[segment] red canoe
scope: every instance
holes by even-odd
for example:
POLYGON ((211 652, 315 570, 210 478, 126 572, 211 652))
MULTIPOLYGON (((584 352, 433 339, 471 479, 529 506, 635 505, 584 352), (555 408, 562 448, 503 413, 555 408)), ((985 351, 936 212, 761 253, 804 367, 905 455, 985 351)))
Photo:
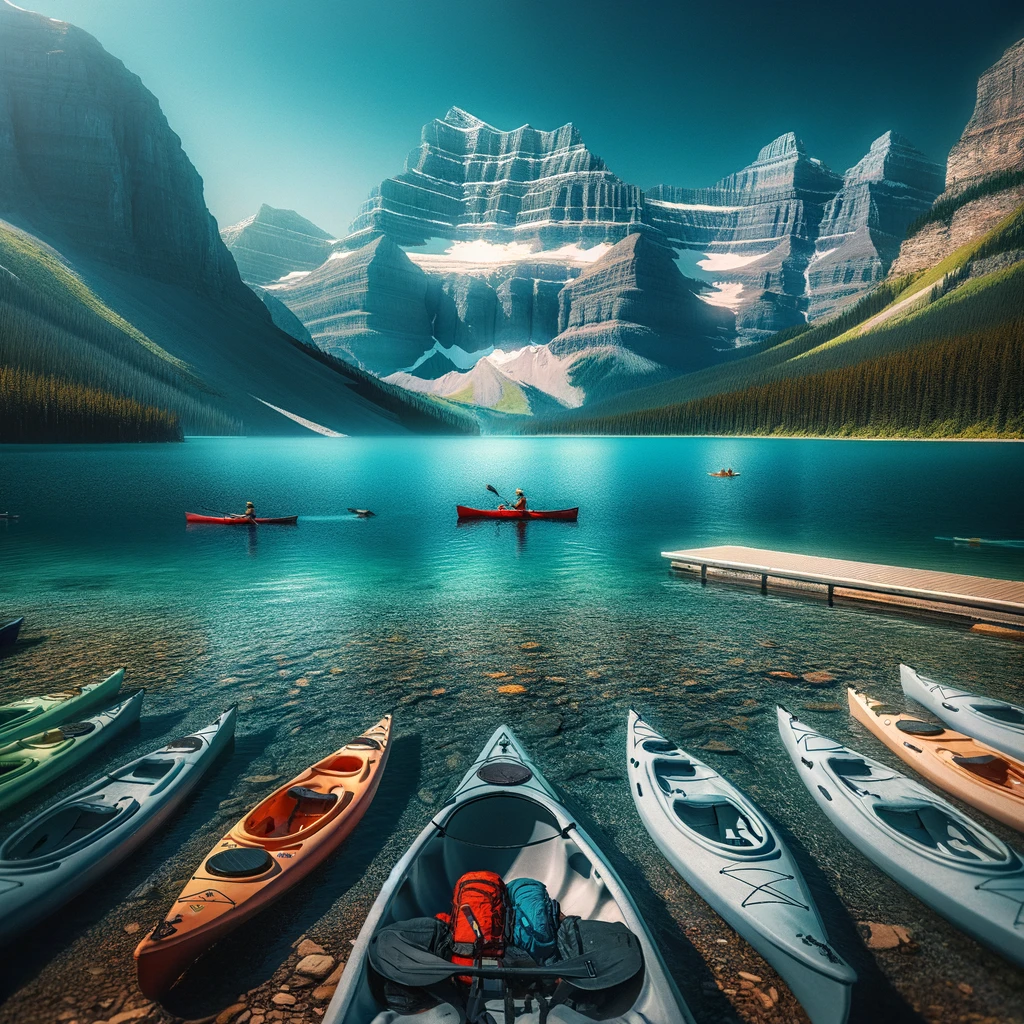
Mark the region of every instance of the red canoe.
POLYGON ((547 519, 576 521, 578 517, 578 507, 560 510, 542 511, 529 510, 519 511, 512 509, 492 509, 484 510, 458 505, 457 510, 459 519, 514 519, 518 520, 533 519, 547 519))
POLYGON ((228 525, 250 525, 254 522, 259 525, 292 525, 296 523, 298 516, 271 518, 257 518, 253 520, 243 516, 226 516, 222 517, 208 516, 192 513, 186 513, 186 523, 193 523, 228 525))

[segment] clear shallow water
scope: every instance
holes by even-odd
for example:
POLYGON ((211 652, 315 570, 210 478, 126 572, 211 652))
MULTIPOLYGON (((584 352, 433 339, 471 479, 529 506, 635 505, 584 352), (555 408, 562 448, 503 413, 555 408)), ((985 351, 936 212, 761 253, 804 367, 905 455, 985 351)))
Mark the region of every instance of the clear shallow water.
MULTIPOLYGON (((881 876, 831 829, 789 768, 775 733, 773 705, 782 700, 813 724, 878 758, 896 762, 843 711, 847 683, 896 698, 899 660, 1019 701, 1023 646, 978 636, 945 622, 849 608, 674 577, 658 552, 678 547, 728 542, 1024 580, 1024 548, 936 541, 935 536, 1024 540, 1024 449, 1017 445, 713 439, 572 439, 270 440, 202 439, 175 446, 0 448, 0 503, 23 516, 0 527, 0 614, 26 614, 25 644, 0 663, 2 700, 99 675, 124 663, 130 685, 147 687, 142 727, 42 795, 61 794, 239 703, 238 741, 196 798, 148 852, 129 861, 105 887, 78 900, 19 957, 4 1015, 45 1020, 71 988, 86 1002, 127 985, 132 977, 130 923, 152 926, 212 841, 271 785, 246 779, 292 774, 393 709, 398 740, 378 800, 344 851, 261 920, 261 934, 227 941, 188 978, 174 1008, 183 1016, 205 1016, 269 975, 303 931, 342 954, 391 865, 499 722, 508 722, 596 833, 665 942, 667 957, 694 1010, 713 1017, 735 1012, 703 983, 758 962, 664 864, 643 832, 626 790, 623 758, 625 711, 634 705, 668 735, 696 748, 716 739, 739 753, 706 755, 773 813, 805 861, 834 937, 862 974, 856 1014, 905 1020, 911 1003, 942 1008, 936 1020, 974 1011, 1007 1019, 1024 1001, 1020 977, 881 876), (487 482, 508 493, 523 485, 534 507, 581 506, 580 523, 455 523, 455 503, 488 505, 487 482), (241 509, 249 497, 265 515, 301 514, 297 527, 227 528, 184 525, 184 510, 241 509), (915 933, 918 955, 866 954, 855 933, 858 919, 905 924, 915 933), (824 669, 838 679, 819 689, 767 675, 824 669), (739 479, 711 479, 706 472, 731 464, 739 479), (375 509, 373 520, 348 517, 348 505, 375 509)), ((0 816, 1 835, 32 811, 0 816)), ((1020 836, 993 828, 1021 848, 1020 836)))

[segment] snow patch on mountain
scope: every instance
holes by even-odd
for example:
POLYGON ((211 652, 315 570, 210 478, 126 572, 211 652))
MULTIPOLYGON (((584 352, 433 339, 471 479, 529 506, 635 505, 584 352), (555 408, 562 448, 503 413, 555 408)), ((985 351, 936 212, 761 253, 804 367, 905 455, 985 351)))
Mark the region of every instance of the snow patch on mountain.
POLYGON ((764 253, 760 253, 752 255, 745 255, 727 252, 709 252, 704 254, 705 258, 697 262, 698 266, 708 273, 715 273, 738 268, 761 259, 764 253))
POLYGON ((742 301, 741 296, 745 286, 740 282, 715 281, 713 285, 717 292, 710 294, 702 293, 697 297, 709 305, 727 308, 735 312, 739 309, 742 301))

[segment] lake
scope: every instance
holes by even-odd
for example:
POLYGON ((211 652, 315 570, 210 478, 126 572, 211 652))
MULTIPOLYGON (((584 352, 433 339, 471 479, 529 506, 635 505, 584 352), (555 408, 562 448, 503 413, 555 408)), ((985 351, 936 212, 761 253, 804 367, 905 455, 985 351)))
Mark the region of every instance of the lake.
MULTIPOLYGON (((962 624, 719 584, 706 586, 673 574, 659 552, 677 547, 730 543, 1024 580, 1024 544, 967 546, 935 538, 965 536, 1024 543, 1024 447, 1015 444, 662 438, 242 439, 190 439, 181 445, 0 447, 0 504, 22 517, 0 525, 0 619, 24 613, 23 644, 0 662, 2 700, 92 680, 126 665, 126 687, 146 687, 142 724, 38 796, 45 802, 213 718, 238 703, 238 739, 195 796, 153 844, 6 954, 3 1020, 50 1021, 71 1005, 82 1024, 103 1017, 103 1003, 133 984, 133 945, 163 914, 214 839, 272 787, 266 777, 288 778, 394 710, 396 743, 377 799, 353 837, 325 867, 198 964, 167 1003, 179 1016, 202 1019, 268 979, 304 933, 342 958, 391 866, 500 723, 508 723, 608 854, 664 945, 667 960, 698 1020, 759 1019, 742 992, 723 994, 746 969, 783 992, 767 1019, 793 1020, 796 1007, 771 970, 670 870, 644 832, 625 785, 625 718, 633 706, 669 737, 696 749, 714 740, 737 753, 700 753, 772 814, 801 859, 834 943, 861 974, 852 1020, 908 1020, 917 1006, 929 1019, 955 1021, 970 1013, 1009 1021, 1024 1004, 1023 975, 952 927, 871 866, 823 817, 781 751, 773 709, 781 701, 817 728, 895 767, 899 761, 850 719, 844 707, 848 683, 897 700, 899 661, 996 697, 1020 700, 1024 645, 972 634, 962 624), (488 482, 507 495, 521 485, 535 508, 581 507, 578 523, 456 522, 455 503, 489 505, 488 482), (184 511, 241 510, 251 497, 261 515, 301 514, 297 527, 186 527, 184 511), (866 951, 856 922, 903 924, 913 935, 912 951, 866 951), (832 672, 837 682, 818 688, 767 673, 832 672), (742 473, 733 480, 706 475, 725 465, 742 473), (357 520, 346 507, 373 508, 377 517, 357 520)), ((26 805, 0 815, 0 835, 32 814, 26 805)), ((981 819, 1019 849, 1021 836, 981 819)))

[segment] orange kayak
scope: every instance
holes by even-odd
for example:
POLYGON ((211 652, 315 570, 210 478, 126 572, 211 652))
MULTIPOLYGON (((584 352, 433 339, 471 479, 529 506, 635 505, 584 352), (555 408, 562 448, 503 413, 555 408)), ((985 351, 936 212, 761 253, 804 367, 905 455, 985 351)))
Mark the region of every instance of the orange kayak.
POLYGON ((912 715, 894 712, 881 702, 849 688, 848 697, 851 714, 915 770, 937 786, 1013 828, 1024 831, 1024 764, 963 734, 940 725, 920 720, 912 715))
POLYGON ((315 764, 254 807, 209 852, 164 919, 134 950, 140 989, 149 999, 156 999, 171 986, 200 953, 274 901, 326 859, 356 827, 374 797, 388 756, 392 719, 390 715, 347 745, 315 764))

